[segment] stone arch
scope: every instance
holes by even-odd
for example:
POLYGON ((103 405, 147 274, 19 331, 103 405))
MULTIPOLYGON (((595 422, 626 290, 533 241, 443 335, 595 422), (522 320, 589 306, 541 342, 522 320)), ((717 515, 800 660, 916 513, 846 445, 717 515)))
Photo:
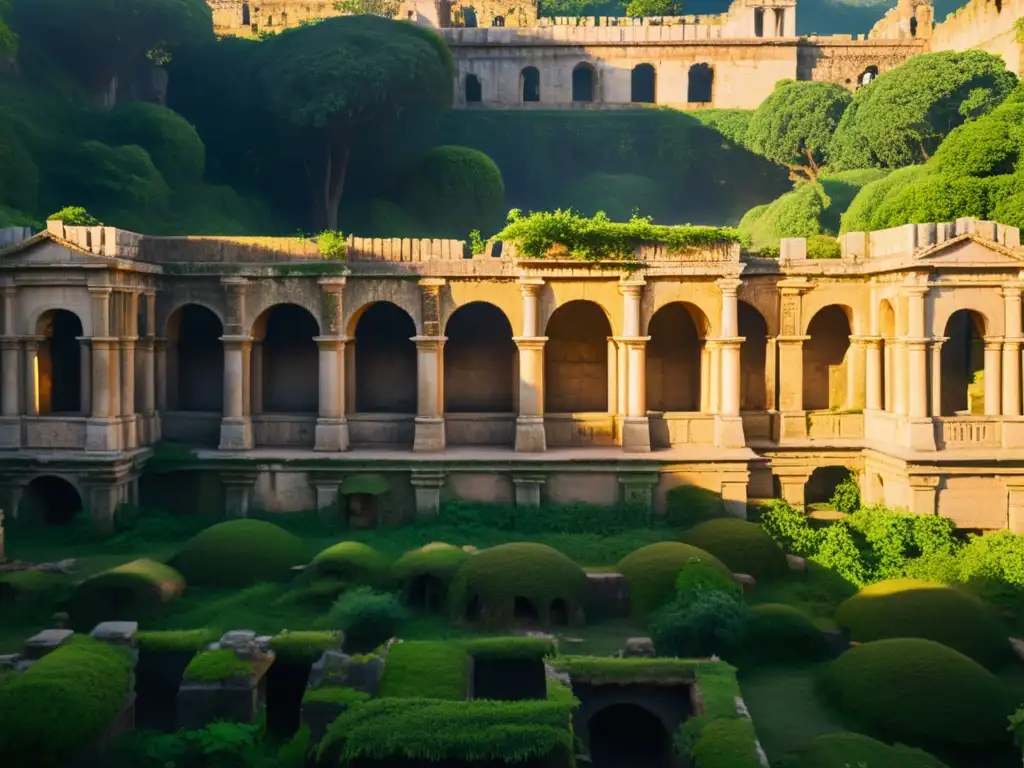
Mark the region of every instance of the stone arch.
POLYGON ((31 480, 24 489, 18 511, 18 517, 30 523, 41 523, 47 525, 65 525, 71 523, 83 508, 82 495, 74 483, 67 478, 57 475, 39 475, 31 480))
POLYGON ((767 354, 768 324, 763 315, 753 305, 741 300, 738 303, 738 321, 739 335, 744 338, 740 352, 740 411, 765 411, 768 407, 766 369, 767 354))
POLYGON ((711 104, 714 100, 714 67, 704 61, 690 66, 688 71, 687 102, 693 104, 711 104))
POLYGON ((462 8, 463 26, 467 28, 476 28, 478 25, 478 21, 477 14, 474 7, 470 6, 466 6, 462 8))
POLYGON ((953 312, 946 321, 943 334, 946 339, 942 346, 940 354, 941 380, 941 416, 950 416, 968 413, 984 414, 984 382, 975 383, 975 379, 984 371, 984 340, 987 328, 986 320, 977 310, 961 309, 953 312))
POLYGON ((657 74, 654 66, 648 63, 641 63, 634 67, 631 73, 631 103, 655 103, 657 90, 657 74))
POLYGON ((879 76, 879 67, 872 65, 866 68, 858 77, 857 82, 858 86, 864 86, 868 84, 873 80, 879 76))
POLYGON ((646 397, 648 410, 666 412, 695 412, 700 410, 702 353, 709 326, 707 318, 701 310, 693 304, 678 301, 668 303, 657 310, 651 319, 648 328, 646 397))
POLYGON ((352 319, 354 346, 354 411, 361 413, 416 413, 418 392, 417 377, 417 350, 412 338, 417 335, 414 321, 409 313, 397 305, 387 301, 378 301, 364 306, 352 319))
POLYGON ((597 102, 597 71, 589 62, 580 62, 573 67, 571 80, 572 86, 572 102, 597 102))
POLYGON ((661 718, 646 707, 630 702, 610 704, 594 713, 589 719, 587 726, 589 737, 589 753, 595 765, 633 765, 654 766, 667 768, 672 765, 672 739, 661 718))
POLYGON ((894 396, 893 385, 895 381, 894 370, 895 356, 896 352, 893 343, 896 336, 896 321, 894 308, 889 300, 883 299, 879 306, 878 319, 879 325, 878 332, 881 339, 881 348, 880 352, 882 361, 881 380, 881 400, 883 409, 887 411, 893 411, 894 396))
POLYGON ((79 339, 84 336, 82 321, 76 313, 62 308, 45 311, 36 322, 36 335, 40 338, 36 360, 35 383, 36 412, 40 414, 79 414, 88 411, 88 404, 82 402, 82 345, 79 339))
POLYGON ((533 66, 528 66, 523 68, 520 74, 520 94, 522 102, 540 102, 540 74, 538 69, 533 66))
POLYGON ((851 331, 850 308, 841 305, 831 304, 818 310, 808 325, 807 334, 810 338, 803 344, 803 409, 809 411, 843 408, 847 400, 846 373, 851 331))
POLYGON ((567 302, 556 309, 548 320, 545 334, 548 338, 544 350, 545 410, 551 413, 567 413, 608 412, 608 339, 613 334, 608 316, 600 305, 592 301, 580 299, 567 302))
POLYGON ((493 21, 492 26, 497 27, 505 27, 505 20, 503 16, 499 15, 494 17, 493 21))
POLYGON ((471 73, 466 75, 464 83, 464 95, 466 103, 477 103, 482 102, 482 84, 480 78, 476 75, 471 73))
POLYGON ((269 413, 317 413, 319 405, 319 351, 316 339, 320 332, 319 325, 313 314, 306 308, 293 303, 279 303, 265 310, 254 323, 252 335, 254 340, 252 380, 254 410, 269 413))
POLYGON ((187 303, 176 308, 168 318, 165 328, 167 343, 167 399, 169 411, 221 412, 223 405, 223 387, 224 353, 221 338, 224 334, 223 324, 218 314, 203 304, 187 303))
POLYGON ((489 302, 475 301, 461 306, 449 317, 445 327, 444 366, 444 385, 445 411, 453 413, 511 413, 515 412, 514 397, 514 377, 517 355, 511 324, 503 311, 489 302))
POLYGON ((804 486, 805 505, 818 504, 824 504, 830 501, 838 485, 849 477, 851 469, 844 465, 827 465, 815 468, 810 475, 804 486))

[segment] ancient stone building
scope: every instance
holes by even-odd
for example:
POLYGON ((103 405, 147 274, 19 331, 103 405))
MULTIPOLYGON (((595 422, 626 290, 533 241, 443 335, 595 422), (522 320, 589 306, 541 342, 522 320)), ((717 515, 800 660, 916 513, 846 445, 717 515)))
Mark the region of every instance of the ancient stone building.
POLYGON ((843 236, 841 260, 807 260, 805 240, 784 240, 780 260, 754 258, 728 245, 683 254, 641 248, 638 269, 518 258, 511 247, 474 256, 458 241, 350 239, 346 261, 324 260, 312 242, 284 238, 150 237, 110 228, 81 228, 50 222, 47 231, 0 248, 0 456, 0 509, 59 517, 80 506, 106 525, 118 503, 136 501, 149 483, 169 482, 173 491, 201 474, 233 516, 249 510, 335 509, 347 477, 371 471, 386 478, 393 506, 429 516, 444 498, 608 503, 633 498, 663 512, 666 490, 685 482, 721 495, 730 511, 743 516, 747 499, 781 495, 796 504, 823 500, 849 469, 858 473, 865 500, 949 517, 966 527, 1024 529, 1024 424, 1021 389, 1023 253, 1017 228, 967 219, 843 236))

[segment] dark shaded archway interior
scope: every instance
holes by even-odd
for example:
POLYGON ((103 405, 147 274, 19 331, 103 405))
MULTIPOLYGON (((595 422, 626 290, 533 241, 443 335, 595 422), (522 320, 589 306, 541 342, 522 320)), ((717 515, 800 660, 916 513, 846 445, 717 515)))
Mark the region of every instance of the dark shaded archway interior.
POLYGON ((597 304, 582 299, 565 303, 555 311, 548 322, 546 334, 548 338, 544 350, 545 410, 551 413, 583 413, 608 412, 608 339, 612 334, 609 322, 603 311, 597 304))
POLYGON ((415 414, 417 409, 417 350, 412 338, 416 335, 415 324, 410 316, 396 305, 389 302, 377 302, 366 308, 356 324, 355 333, 355 411, 363 413, 386 413, 415 414))
POLYGON ((832 497, 838 484, 846 480, 850 474, 850 469, 844 466, 824 466, 814 470, 805 485, 805 504, 820 504, 827 503, 832 497))
POLYGON ((483 656, 475 656, 473 660, 473 699, 484 699, 506 701, 534 700, 546 698, 546 673, 543 659, 538 657, 530 658, 506 658, 483 656))
POLYGON ((851 334, 850 322, 844 309, 837 305, 830 305, 820 310, 811 320, 806 334, 811 337, 803 343, 803 409, 808 410, 822 410, 841 407, 845 399, 845 371, 843 365, 849 346, 849 338, 851 334))
POLYGON ((40 414, 68 414, 81 413, 81 343, 78 339, 83 336, 82 324, 77 315, 67 310, 59 309, 45 314, 39 321, 39 335, 43 337, 38 349, 38 408, 40 414))
POLYGON ((421 574, 412 580, 407 589, 406 598, 411 607, 431 613, 440 613, 444 607, 445 593, 445 586, 441 579, 432 574, 421 574))
POLYGON ((219 318, 209 309, 201 305, 189 304, 180 308, 171 322, 169 332, 176 346, 177 386, 177 401, 174 409, 184 411, 221 412, 223 401, 223 386, 224 354, 222 341, 223 327, 219 318))
POLYGON ((318 322, 307 309, 293 304, 283 304, 270 308, 265 318, 265 331, 262 337, 263 411, 269 413, 317 413, 319 404, 319 351, 315 339, 319 334, 318 322))
POLYGON ((768 333, 766 320, 755 308, 741 300, 738 304, 738 319, 739 335, 744 338, 740 353, 740 374, 741 378, 740 405, 742 411, 762 411, 767 408, 766 373, 767 339, 768 333))
POLYGON ((694 412, 699 410, 701 393, 701 353, 705 319, 698 308, 679 302, 674 302, 661 307, 652 317, 648 328, 646 397, 648 410, 659 412, 694 412))
POLYGON ((69 525, 83 509, 82 500, 78 492, 72 484, 63 478, 51 475, 38 477, 32 480, 24 490, 18 514, 19 518, 30 524, 43 524, 49 526, 69 525))
POLYGON ((670 736, 657 716, 637 704, 624 703, 611 705, 599 711, 591 717, 588 725, 590 754, 594 768, 672 768, 673 762, 670 736))
POLYGON ((656 103, 656 71, 652 65, 644 63, 634 67, 631 73, 631 103, 656 103))
POLYGON ((588 64, 584 63, 580 63, 573 69, 572 76, 572 100, 575 102, 591 102, 595 100, 595 73, 592 67, 588 64))
POLYGON ((445 411, 453 413, 510 413, 514 411, 513 389, 517 350, 511 325, 501 310, 487 302, 473 302, 463 306, 454 312, 446 324, 444 353, 444 381, 445 411))
POLYGON ((714 71, 712 66, 706 63, 699 63, 690 66, 688 76, 687 99, 688 103, 710 104, 713 100, 714 71))
POLYGON ((465 99, 467 103, 477 103, 482 101, 482 87, 480 79, 475 74, 467 74, 465 81, 465 99))
POLYGON ((968 310, 958 310, 951 315, 946 324, 944 334, 947 339, 941 347, 941 416, 951 416, 970 410, 968 391, 974 379, 984 368, 984 342, 985 326, 983 318, 976 313, 968 310))
POLYGON ((521 596, 515 596, 513 606, 513 621, 519 627, 531 629, 540 625, 540 615, 537 607, 531 599, 521 596))
POLYGON ((528 66, 522 70, 521 77, 521 97, 523 102, 540 102, 540 76, 539 71, 536 67, 528 66))

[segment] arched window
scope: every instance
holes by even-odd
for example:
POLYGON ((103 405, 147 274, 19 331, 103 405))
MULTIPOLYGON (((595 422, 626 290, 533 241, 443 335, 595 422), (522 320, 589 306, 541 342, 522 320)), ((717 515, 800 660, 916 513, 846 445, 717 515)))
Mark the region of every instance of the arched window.
POLYGON ((631 75, 631 102, 636 103, 656 103, 656 72, 652 64, 642 63, 633 68, 631 75))
POLYGON ((595 99, 595 86, 596 74, 593 67, 589 63, 581 62, 574 67, 572 74, 572 100, 575 102, 593 102, 595 99))
POLYGON ((872 65, 866 68, 863 73, 859 76, 858 81, 859 85, 862 86, 869 84, 873 80, 878 77, 879 72, 877 66, 872 65))
POLYGON ((467 74, 465 81, 465 101, 468 103, 478 103, 482 101, 482 86, 478 76, 471 74, 467 74))
POLYGON ((916 18, 911 18, 909 22, 910 34, 912 37, 916 37, 917 32, 918 22, 916 18))
POLYGON ((764 35, 764 18, 765 8, 756 8, 754 11, 754 36, 761 39, 764 35))
POLYGON ((710 104, 713 100, 714 71, 711 65, 704 63, 693 64, 689 69, 687 99, 688 103, 705 104, 710 104))
POLYGON ((242 25, 250 25, 251 21, 250 10, 249 4, 247 2, 242 4, 241 13, 242 16, 241 21, 242 25))
POLYGON ((505 27, 505 21, 504 17, 499 15, 494 17, 493 22, 493 27, 505 27))
POLYGON ((464 7, 462 11, 463 19, 463 26, 467 28, 475 28, 478 26, 477 17, 474 7, 464 7))
POLYGON ((540 79, 539 70, 531 65, 522 70, 520 78, 520 86, 522 102, 540 102, 540 79))

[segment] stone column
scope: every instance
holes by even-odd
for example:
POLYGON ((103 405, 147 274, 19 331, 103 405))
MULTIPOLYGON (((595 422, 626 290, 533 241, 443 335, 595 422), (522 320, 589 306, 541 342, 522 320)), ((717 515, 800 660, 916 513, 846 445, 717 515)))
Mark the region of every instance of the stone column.
POLYGON ((709 361, 710 361, 708 406, 710 414, 718 414, 720 406, 721 380, 719 341, 716 339, 710 339, 705 342, 705 346, 709 349, 709 361))
POLYGON ((711 341, 706 338, 701 348, 700 393, 700 400, 699 407, 701 413, 709 414, 712 413, 711 404, 711 374, 712 356, 711 341))
POLYGON ((252 342, 247 321, 245 308, 248 279, 235 277, 223 277, 221 282, 226 294, 225 334, 221 338, 224 350, 224 395, 219 450, 248 450, 254 447, 251 417, 245 408, 246 398, 245 390, 251 383, 247 364, 250 360, 249 349, 252 342))
POLYGON ((771 411, 777 410, 777 339, 773 337, 766 340, 765 373, 765 404, 766 410, 771 411))
MULTIPOLYGON (((2 297, 2 336, 0 340, 0 369, 2 373, 2 391, 0 391, 0 448, 19 448, 22 440, 20 377, 21 355, 20 344, 16 337, 15 317, 17 316, 17 293, 14 285, 6 282, 0 288, 0 297, 2 297)), ((8 510, 13 518, 17 516, 17 508, 8 510)))
POLYGON ((617 346, 613 337, 608 337, 607 342, 606 353, 608 362, 607 367, 608 410, 609 414, 615 415, 619 415, 618 404, 618 357, 617 346))
POLYGON ((941 357, 941 352, 942 344, 948 339, 944 337, 932 338, 931 353, 931 412, 933 417, 938 417, 942 416, 941 357))
POLYGON ((156 404, 156 362, 155 358, 156 316, 156 291, 148 288, 144 293, 145 323, 144 336, 140 344, 141 360, 142 413, 145 426, 147 444, 153 444, 160 439, 160 426, 159 415, 156 404))
POLYGON ((625 345, 615 340, 614 345, 616 360, 616 387, 615 426, 618 444, 622 445, 622 437, 624 420, 628 409, 628 353, 625 345))
POLYGON ((780 333, 776 340, 778 349, 778 439, 807 437, 807 424, 803 404, 803 343, 811 337, 801 335, 802 295, 811 285, 804 279, 783 280, 779 284, 781 309, 780 314, 780 333))
POLYGON ((892 409, 894 413, 904 416, 908 414, 908 379, 907 352, 905 340, 898 340, 894 339, 892 343, 892 353, 893 373, 891 386, 892 390, 892 409))
POLYGON ((850 348, 847 353, 847 371, 846 402, 844 406, 848 409, 864 409, 866 404, 866 387, 867 343, 864 337, 850 336, 850 348))
POLYGON ((913 339, 906 342, 908 352, 909 370, 909 392, 908 415, 913 419, 923 419, 928 417, 928 410, 929 400, 927 384, 927 365, 928 361, 927 346, 927 341, 922 339, 913 339))
MULTIPOLYGON (((546 438, 544 424, 544 345, 548 338, 539 336, 540 306, 539 293, 544 284, 541 278, 523 278, 519 282, 523 298, 523 331, 521 336, 514 338, 519 354, 519 409, 516 424, 515 451, 520 452, 544 452, 546 448, 546 438)), ((620 402, 625 405, 621 398, 625 396, 625 388, 620 388, 620 402)), ((624 372, 620 372, 620 382, 623 381, 624 372)), ((619 353, 624 357, 624 350, 619 353)))
POLYGON ((619 282, 619 291, 623 298, 623 335, 618 341, 626 346, 627 372, 627 410, 623 423, 623 450, 630 452, 649 452, 651 448, 649 424, 646 405, 646 344, 649 338, 640 336, 641 322, 641 302, 646 282, 641 279, 619 282))
POLYGON ((37 416, 39 412, 38 367, 38 355, 39 345, 44 341, 44 337, 34 336, 28 336, 23 339, 25 386, 25 404, 24 413, 28 416, 37 416))
POLYGON ((984 414, 988 416, 997 416, 1001 414, 1001 403, 1002 383, 1001 370, 1002 348, 1002 339, 996 338, 986 338, 984 349, 984 367, 985 391, 984 414))
POLYGON ((119 376, 113 376, 115 363, 119 368, 120 361, 114 355, 116 351, 116 340, 111 337, 111 298, 112 290, 108 287, 90 287, 89 291, 92 303, 92 330, 90 342, 91 349, 92 377, 91 393, 92 397, 91 415, 86 424, 86 450, 101 452, 119 450, 119 434, 113 417, 115 413, 113 406, 115 398, 120 406, 119 376))
POLYGON ((92 377, 91 351, 88 337, 79 337, 80 361, 80 404, 79 408, 82 415, 88 416, 90 414, 92 401, 91 389, 92 377))
POLYGON ((882 369, 882 340, 877 337, 868 337, 864 339, 865 351, 865 409, 870 410, 881 410, 884 404, 882 369))
POLYGON ((447 337, 437 336, 417 336, 412 338, 417 349, 418 400, 413 451, 429 452, 442 451, 446 446, 445 425, 443 415, 443 347, 447 337))
POLYGON ((741 378, 740 361, 741 345, 744 339, 738 335, 738 306, 737 291, 742 281, 734 278, 724 278, 716 281, 722 295, 721 336, 718 341, 719 371, 720 383, 718 409, 718 415, 716 419, 716 444, 720 447, 744 447, 745 441, 740 413, 740 400, 741 378))
POLYGON ((137 323, 138 315, 138 293, 124 293, 123 298, 123 321, 121 347, 121 368, 122 372, 121 393, 121 413, 124 420, 124 436, 122 447, 129 450, 138 446, 137 423, 135 412, 135 352, 138 335, 137 323))
POLYGON ((1007 416, 1021 416, 1021 359, 1020 355, 1022 330, 1021 323, 1021 297, 1022 287, 1017 284, 1003 286, 1005 334, 1002 357, 1002 415, 1007 416))
POLYGON ((345 393, 345 345, 348 339, 344 334, 343 294, 346 283, 346 277, 326 277, 319 279, 321 312, 323 320, 323 335, 317 339, 319 350, 319 416, 317 422, 314 449, 320 451, 345 451, 349 449, 349 430, 346 416, 345 393))
POLYGON ((157 412, 162 412, 168 410, 167 391, 167 338, 154 338, 154 351, 155 400, 157 412))

